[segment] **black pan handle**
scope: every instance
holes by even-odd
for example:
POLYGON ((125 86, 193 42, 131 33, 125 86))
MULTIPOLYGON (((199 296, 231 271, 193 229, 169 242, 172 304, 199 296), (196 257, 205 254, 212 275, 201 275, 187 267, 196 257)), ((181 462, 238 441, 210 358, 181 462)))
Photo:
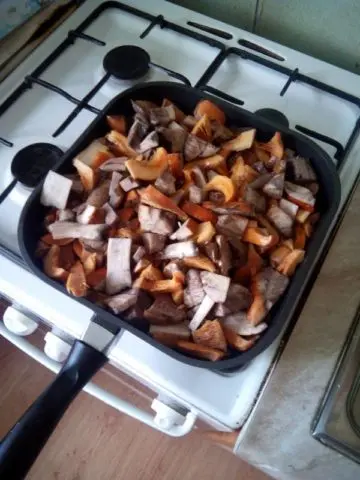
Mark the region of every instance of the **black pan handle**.
POLYGON ((107 357, 101 352, 86 344, 81 341, 76 340, 65 363, 53 382, 30 407, 0 442, 0 479, 6 479, 19 480, 24 478, 56 426, 72 401, 91 378, 107 361, 107 357))

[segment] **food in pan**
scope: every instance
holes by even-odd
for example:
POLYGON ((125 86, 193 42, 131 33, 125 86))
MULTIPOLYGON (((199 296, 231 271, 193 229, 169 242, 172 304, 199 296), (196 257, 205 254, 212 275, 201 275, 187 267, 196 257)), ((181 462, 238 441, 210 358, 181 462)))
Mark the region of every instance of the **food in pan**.
POLYGON ((85 297, 129 321, 140 317, 147 320, 150 334, 158 341, 193 356, 212 361, 220 360, 234 350, 242 352, 251 348, 266 329, 272 308, 284 293, 298 265, 304 260, 306 247, 319 218, 316 208, 316 196, 319 189, 316 174, 309 160, 284 147, 279 131, 266 141, 259 141, 256 129, 228 126, 223 110, 208 100, 200 101, 193 112, 184 112, 165 98, 160 106, 146 100, 132 101, 134 116, 127 118, 121 115, 107 117, 109 132, 102 138, 95 140, 73 160, 74 172, 66 175, 50 171, 43 184, 41 203, 48 207, 44 221, 44 235, 38 240, 37 253, 42 258, 45 274, 65 284, 68 292, 77 297, 85 297))

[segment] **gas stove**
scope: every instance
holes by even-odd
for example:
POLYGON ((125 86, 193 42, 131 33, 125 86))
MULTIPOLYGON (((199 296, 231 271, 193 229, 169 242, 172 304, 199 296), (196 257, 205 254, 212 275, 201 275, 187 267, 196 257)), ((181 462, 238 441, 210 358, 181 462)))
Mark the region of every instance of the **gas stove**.
MULTIPOLYGON (((135 0, 102 2, 87 0, 0 85, 0 153, 2 160, 0 179, 0 269, 4 273, 0 279, 0 292, 13 303, 13 308, 19 313, 8 315, 7 325, 11 328, 11 321, 16 315, 16 324, 26 322, 19 311, 53 329, 52 336, 62 341, 80 337, 90 321, 91 311, 48 286, 28 272, 19 255, 17 227, 22 208, 31 191, 32 183, 51 167, 61 153, 70 147, 106 104, 115 96, 136 83, 160 80, 169 80, 190 85, 295 129, 309 136, 330 154, 339 170, 342 187, 342 204, 346 199, 360 170, 358 133, 360 129, 358 110, 360 105, 360 87, 356 75, 233 27, 160 0, 145 3, 135 0), (23 162, 25 148, 28 164, 23 162)), ((263 386, 275 360, 279 345, 279 339, 242 371, 226 376, 182 364, 154 349, 129 333, 124 331, 110 359, 114 365, 168 399, 163 401, 177 411, 189 411, 221 431, 239 428, 246 419, 263 386)), ((22 340, 18 346, 32 355, 33 349, 22 340)), ((35 357, 52 368, 44 356, 37 353, 35 357)), ((8 333, 7 337, 16 343, 15 337, 8 333)), ((106 402, 106 394, 98 394, 106 402)), ((169 433, 163 424, 160 429, 169 433)))

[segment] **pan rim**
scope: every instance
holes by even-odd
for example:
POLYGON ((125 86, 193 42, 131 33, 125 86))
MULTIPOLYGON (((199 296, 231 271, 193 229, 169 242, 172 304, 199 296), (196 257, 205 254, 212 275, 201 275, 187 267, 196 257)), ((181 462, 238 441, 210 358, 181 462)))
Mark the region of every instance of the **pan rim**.
POLYGON ((333 197, 329 200, 329 206, 322 216, 313 236, 311 246, 307 249, 304 262, 297 270, 281 302, 280 312, 270 317, 272 323, 285 310, 286 320, 278 319, 273 327, 269 326, 252 348, 244 352, 238 352, 233 357, 212 362, 188 356, 178 351, 159 343, 149 335, 118 316, 84 298, 77 298, 69 294, 64 286, 46 275, 36 264, 27 248, 25 238, 25 225, 28 212, 34 205, 38 198, 42 187, 42 181, 33 191, 22 210, 18 228, 18 236, 21 255, 28 266, 35 275, 72 299, 79 302, 93 311, 99 319, 104 318, 104 324, 113 323, 135 335, 176 360, 189 365, 212 370, 224 371, 238 369, 247 364, 270 346, 278 337, 293 316, 295 308, 299 305, 303 292, 310 279, 310 275, 306 275, 306 268, 310 265, 312 273, 319 260, 319 244, 323 243, 326 238, 328 230, 339 207, 341 188, 338 174, 329 155, 314 142, 298 132, 269 121, 241 107, 229 103, 200 90, 173 82, 150 82, 138 84, 122 92, 111 100, 107 104, 78 138, 69 148, 53 168, 56 172, 64 164, 69 163, 81 149, 81 144, 86 140, 90 143, 89 136, 104 119, 114 105, 121 100, 140 92, 157 88, 174 88, 197 95, 197 100, 204 99, 212 100, 221 107, 236 114, 244 116, 267 127, 271 131, 277 130, 303 143, 307 143, 317 157, 322 157, 324 173, 332 181, 333 197), (299 288, 300 281, 304 282, 303 286, 299 288), (295 303, 292 308, 290 302, 295 303))

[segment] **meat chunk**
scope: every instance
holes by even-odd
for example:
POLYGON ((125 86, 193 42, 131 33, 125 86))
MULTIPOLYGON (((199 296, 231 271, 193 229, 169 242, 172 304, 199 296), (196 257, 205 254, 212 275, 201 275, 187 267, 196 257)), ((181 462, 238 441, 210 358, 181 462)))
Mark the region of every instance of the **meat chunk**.
POLYGON ((139 289, 130 289, 118 295, 116 295, 108 298, 103 302, 116 314, 123 312, 136 304, 138 297, 139 293, 139 289))
POLYGON ((166 236, 150 232, 147 232, 142 234, 143 243, 147 253, 150 254, 161 252, 164 248, 166 240, 166 236))
POLYGON ((144 313, 144 317, 149 320, 150 324, 155 325, 174 324, 181 323, 186 320, 186 312, 183 306, 177 306, 173 301, 169 294, 159 294, 152 305, 144 313))
POLYGON ((226 276, 217 274, 211 272, 201 271, 200 275, 204 290, 207 296, 208 296, 216 303, 221 303, 225 302, 228 292, 230 284, 230 278, 226 276))
POLYGON ((180 259, 186 257, 192 257, 198 255, 198 249, 195 244, 191 241, 186 241, 182 242, 179 242, 171 244, 165 247, 164 251, 162 255, 162 259, 180 259))
POLYGON ((120 186, 120 182, 122 178, 122 176, 119 172, 115 171, 112 174, 111 180, 109 188, 109 197, 110 195, 109 204, 114 208, 118 208, 121 203, 124 197, 124 193, 120 186))
POLYGON ((247 227, 248 223, 248 219, 237 215, 219 215, 217 223, 217 230, 221 233, 227 236, 232 237, 236 237, 241 238, 247 227))
POLYGON ((184 304, 189 308, 199 305, 202 301, 205 295, 205 292, 203 288, 199 271, 195 269, 189 269, 186 275, 186 283, 187 287, 184 291, 184 304))
POLYGON ((275 226, 286 238, 291 238, 292 234, 294 219, 291 217, 280 208, 273 204, 267 212, 267 216, 275 226))
POLYGON ((172 214, 159 209, 141 204, 138 210, 138 217, 142 230, 148 232, 156 233, 160 235, 168 235, 172 233, 175 227, 176 217, 172 214))
POLYGON ((268 328, 266 323, 261 323, 256 326, 254 326, 248 321, 247 317, 246 312, 238 312, 240 313, 233 314, 225 317, 223 321, 223 325, 228 328, 235 332, 236 334, 246 336, 258 335, 268 328))
POLYGON ((69 179, 53 171, 49 171, 45 178, 42 189, 40 201, 42 205, 55 207, 59 209, 65 209, 68 201, 73 182, 69 179))
POLYGON ((155 187, 164 194, 168 196, 172 195, 174 194, 176 190, 175 185, 175 177, 167 170, 165 170, 162 175, 156 179, 155 183, 155 187))
POLYGON ((204 193, 202 189, 195 185, 191 185, 189 188, 189 198, 190 202, 192 202, 196 204, 201 204, 204 199, 204 193))
POLYGON ((283 193, 285 178, 284 172, 273 176, 263 187, 263 192, 268 196, 275 199, 281 199, 283 193))
POLYGON ((220 256, 219 260, 217 262, 219 268, 222 275, 228 275, 229 271, 232 266, 231 262, 232 258, 231 252, 227 238, 223 235, 216 235, 215 241, 219 248, 218 248, 220 256))
POLYGON ((117 293, 126 288, 131 286, 132 282, 130 267, 131 249, 132 240, 128 238, 110 238, 108 242, 107 255, 107 265, 106 288, 107 293, 110 295, 117 293))
POLYGON ((92 240, 101 240, 103 232, 108 225, 103 224, 83 225, 72 222, 56 222, 48 226, 49 230, 55 240, 65 238, 82 238, 92 240))
POLYGON ((103 182, 96 188, 91 192, 86 202, 89 205, 91 205, 97 208, 99 208, 103 206, 108 200, 109 199, 109 195, 110 181, 107 180, 103 182))
POLYGON ((316 182, 317 178, 316 174, 309 160, 300 156, 293 156, 288 158, 288 165, 295 182, 303 183, 310 182, 316 182))

